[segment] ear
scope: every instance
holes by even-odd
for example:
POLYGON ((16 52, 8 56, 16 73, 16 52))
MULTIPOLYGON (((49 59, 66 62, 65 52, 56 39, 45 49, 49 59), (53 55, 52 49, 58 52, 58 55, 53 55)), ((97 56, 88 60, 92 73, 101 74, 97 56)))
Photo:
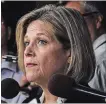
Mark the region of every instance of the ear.
POLYGON ((8 40, 10 40, 11 34, 11 29, 8 25, 8 40))
POLYGON ((103 16, 101 15, 99 15, 96 20, 96 28, 99 29, 101 27, 101 23, 103 19, 103 16))
POLYGON ((71 50, 69 48, 66 52, 66 56, 69 57, 71 57, 71 50))
POLYGON ((71 61, 71 53, 70 49, 66 51, 68 52, 66 54, 68 59, 67 60, 68 63, 72 62, 71 61))

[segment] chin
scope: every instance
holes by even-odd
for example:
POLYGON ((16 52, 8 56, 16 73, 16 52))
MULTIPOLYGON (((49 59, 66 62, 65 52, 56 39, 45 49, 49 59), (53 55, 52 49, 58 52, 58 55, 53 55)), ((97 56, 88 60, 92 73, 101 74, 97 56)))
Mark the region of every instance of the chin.
POLYGON ((33 75, 29 73, 25 75, 27 76, 26 77, 29 82, 31 82, 35 81, 34 75, 33 75))

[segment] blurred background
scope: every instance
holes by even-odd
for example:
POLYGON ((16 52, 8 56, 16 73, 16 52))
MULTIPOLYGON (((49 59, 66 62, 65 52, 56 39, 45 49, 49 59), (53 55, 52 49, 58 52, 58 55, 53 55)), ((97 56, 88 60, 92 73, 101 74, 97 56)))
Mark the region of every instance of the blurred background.
MULTIPOLYGON (((12 29, 12 34, 10 40, 8 42, 8 50, 14 52, 15 54, 17 53, 15 39, 15 30, 17 22, 18 21, 20 17, 34 9, 36 9, 42 7, 44 5, 49 4, 64 5, 65 5, 65 3, 69 2, 67 1, 1 1, 1 9, 3 13, 4 16, 3 16, 8 24, 12 29)), ((105 16, 106 19, 106 11, 105 13, 106 7, 106 1, 97 1, 96 3, 99 5, 101 5, 100 8, 103 13, 105 16)))

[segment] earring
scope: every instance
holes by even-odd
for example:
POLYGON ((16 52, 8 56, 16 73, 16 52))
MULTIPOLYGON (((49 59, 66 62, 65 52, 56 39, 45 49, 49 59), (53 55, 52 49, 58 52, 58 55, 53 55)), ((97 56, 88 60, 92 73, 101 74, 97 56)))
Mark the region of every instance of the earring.
POLYGON ((71 57, 69 57, 67 62, 70 63, 71 63, 71 57))

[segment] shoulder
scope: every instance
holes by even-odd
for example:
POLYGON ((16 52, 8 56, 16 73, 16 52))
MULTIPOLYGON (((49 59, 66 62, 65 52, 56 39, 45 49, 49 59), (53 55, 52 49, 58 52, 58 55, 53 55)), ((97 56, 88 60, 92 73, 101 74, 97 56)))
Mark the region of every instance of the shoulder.
POLYGON ((102 54, 96 57, 96 67, 99 67, 97 68, 101 67, 105 67, 105 71, 106 69, 106 52, 105 50, 102 54))
POLYGON ((1 78, 2 80, 6 78, 12 78, 19 82, 20 82, 20 79, 23 73, 22 72, 18 67, 18 65, 16 61, 17 57, 15 56, 10 55, 6 55, 2 57, 1 64, 1 78))
POLYGON ((105 76, 106 76, 106 59, 102 59, 99 61, 98 62, 96 66, 96 72, 99 74, 97 75, 101 74, 105 76))
POLYGON ((102 35, 94 41, 93 46, 96 58, 98 60, 105 57, 106 59, 106 34, 104 34, 102 35))

